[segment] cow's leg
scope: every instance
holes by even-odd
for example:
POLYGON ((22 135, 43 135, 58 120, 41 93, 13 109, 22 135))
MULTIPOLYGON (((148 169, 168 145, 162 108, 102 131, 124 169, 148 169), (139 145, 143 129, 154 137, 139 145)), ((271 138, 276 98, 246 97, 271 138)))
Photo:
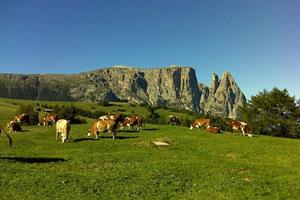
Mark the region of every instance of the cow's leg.
POLYGON ((114 131, 113 134, 112 132, 113 140, 115 140, 115 137, 116 133, 114 131))
POLYGON ((242 130, 241 128, 242 136, 245 136, 245 132, 243 128, 242 130))
POLYGON ((59 136, 59 132, 56 132, 56 140, 58 140, 59 136))

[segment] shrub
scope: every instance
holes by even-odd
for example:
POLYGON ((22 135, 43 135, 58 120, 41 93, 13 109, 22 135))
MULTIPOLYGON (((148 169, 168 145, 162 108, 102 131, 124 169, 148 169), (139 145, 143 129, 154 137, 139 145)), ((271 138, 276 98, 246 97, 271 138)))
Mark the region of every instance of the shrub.
POLYGON ((106 107, 104 106, 110 106, 111 104, 107 101, 101 101, 97 103, 99 104, 98 105, 106 107))
POLYGON ((185 118, 180 119, 180 125, 188 127, 190 127, 192 123, 192 120, 187 116, 183 117, 185 118))
POLYGON ((29 124, 27 125, 34 125, 39 123, 39 116, 38 112, 35 111, 33 105, 31 104, 26 105, 22 104, 21 104, 18 109, 16 114, 28 114, 29 116, 29 124))

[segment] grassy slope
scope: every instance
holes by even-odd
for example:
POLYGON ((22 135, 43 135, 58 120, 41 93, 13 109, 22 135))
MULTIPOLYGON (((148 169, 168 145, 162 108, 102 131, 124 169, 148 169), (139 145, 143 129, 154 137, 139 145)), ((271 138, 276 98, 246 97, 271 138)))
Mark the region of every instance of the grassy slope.
POLYGON ((161 126, 147 125, 147 129, 141 133, 119 132, 119 139, 112 141, 110 136, 106 135, 96 141, 86 139, 86 131, 92 121, 88 123, 84 125, 73 125, 71 134, 72 140, 65 145, 55 140, 54 127, 45 128, 36 126, 24 127, 25 131, 21 133, 13 134, 14 146, 9 148, 3 135, 0 136, 0 191, 1 199, 58 199, 63 196, 68 199, 206 199, 297 199, 300 195, 300 190, 298 186, 300 182, 300 141, 296 140, 261 136, 252 138, 236 136, 227 133, 215 135, 202 130, 190 130, 184 127, 161 126), (152 139, 162 138, 171 142, 169 147, 157 147, 152 144, 152 139), (66 160, 57 162, 57 158, 66 160))

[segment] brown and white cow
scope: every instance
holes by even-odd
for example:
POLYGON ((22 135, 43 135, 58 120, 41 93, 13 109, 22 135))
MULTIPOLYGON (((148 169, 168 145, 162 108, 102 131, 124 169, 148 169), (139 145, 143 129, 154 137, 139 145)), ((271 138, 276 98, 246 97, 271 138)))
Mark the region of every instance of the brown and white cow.
POLYGON ((137 125, 137 130, 141 130, 145 127, 144 118, 142 116, 138 115, 134 114, 136 115, 132 115, 125 117, 125 118, 121 123, 121 129, 122 129, 126 126, 130 127, 128 128, 130 129, 137 125))
POLYGON ((122 121, 123 121, 123 117, 122 114, 118 113, 117 113, 113 115, 105 115, 98 118, 100 120, 106 120, 110 119, 116 121, 118 123, 122 121))
POLYGON ((13 121, 15 121, 20 124, 27 123, 25 124, 29 125, 29 115, 27 114, 19 114, 21 115, 17 115, 15 116, 13 121))
POLYGON ((44 126, 54 125, 58 120, 58 115, 54 114, 46 114, 42 119, 41 125, 42 124, 44 126))
POLYGON ((64 119, 61 119, 56 122, 56 139, 57 141, 60 136, 63 144, 64 143, 65 143, 67 139, 69 139, 70 132, 71 128, 70 122, 68 120, 64 119))
POLYGON ((173 115, 169 115, 169 124, 172 125, 178 125, 180 122, 178 117, 173 115))
POLYGON ((118 123, 117 121, 110 119, 104 119, 102 120, 98 120, 94 122, 92 126, 88 131, 88 137, 93 136, 96 138, 94 139, 98 139, 99 134, 102 133, 107 132, 112 134, 114 140, 117 133, 118 123))
POLYGON ((212 125, 207 125, 206 131, 207 129, 208 132, 217 133, 221 133, 219 128, 218 127, 210 126, 212 125))
POLYGON ((246 136, 252 137, 252 132, 249 126, 246 122, 244 122, 237 120, 230 119, 228 122, 229 126, 233 129, 231 130, 237 130, 241 132, 243 136, 244 136, 248 135, 246 136))
POLYGON ((207 127, 210 123, 210 119, 204 118, 199 118, 197 119, 191 124, 190 129, 197 128, 199 128, 203 126, 207 127))
POLYGON ((22 131, 22 129, 19 123, 15 121, 10 121, 9 123, 8 121, 7 128, 11 134, 12 131, 13 132, 18 132, 22 131))

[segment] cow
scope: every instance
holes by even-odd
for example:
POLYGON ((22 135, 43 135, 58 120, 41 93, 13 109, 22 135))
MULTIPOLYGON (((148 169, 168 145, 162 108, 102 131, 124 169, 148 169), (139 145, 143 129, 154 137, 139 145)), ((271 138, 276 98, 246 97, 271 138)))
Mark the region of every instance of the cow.
POLYGON ((7 128, 9 131, 9 133, 14 132, 18 132, 22 131, 22 129, 19 123, 15 121, 10 121, 9 123, 8 121, 7 128))
POLYGON ((204 118, 199 118, 197 119, 191 124, 190 129, 197 128, 201 128, 199 127, 203 126, 207 127, 210 123, 210 119, 204 118))
POLYGON ((70 132, 71 128, 70 122, 68 120, 64 119, 61 119, 56 122, 56 139, 57 141, 60 136, 63 144, 64 143, 65 143, 67 139, 69 139, 70 132))
POLYGON ((251 131, 252 132, 249 126, 246 122, 244 122, 237 120, 230 119, 227 123, 230 127, 231 127, 232 131, 237 130, 241 132, 243 136, 244 136, 248 135, 246 136, 252 137, 251 131))
POLYGON ((99 120, 95 121, 90 129, 88 129, 88 137, 92 136, 92 135, 96 138, 94 139, 98 139, 99 134, 102 133, 107 132, 112 134, 114 140, 117 133, 118 123, 117 121, 110 119, 102 119, 104 120, 99 120))
POLYGON ((100 120, 106 120, 110 119, 116 121, 118 123, 122 121, 123 121, 123 116, 119 113, 114 114, 116 115, 105 115, 98 118, 100 120))
POLYGON ((46 114, 42 119, 41 124, 44 126, 54 125, 58 120, 58 115, 54 114, 46 114))
POLYGON ((6 136, 8 139, 9 145, 11 148, 12 144, 12 138, 8 135, 10 134, 7 134, 3 127, 0 125, 0 135, 2 131, 3 131, 3 132, 6 136))
POLYGON ((29 125, 29 115, 27 114, 19 114, 21 115, 17 115, 15 116, 13 121, 15 121, 20 124, 27 123, 25 124, 29 125))
POLYGON ((125 118, 121 123, 121 128, 122 130, 125 126, 129 126, 127 127, 132 128, 136 125, 138 126, 137 130, 141 130, 145 127, 144 118, 142 116, 138 115, 134 114, 136 115, 132 115, 125 117, 125 118))
POLYGON ((178 117, 177 116, 169 115, 169 124, 172 125, 178 125, 180 122, 178 117))
POLYGON ((103 115, 105 116, 101 116, 97 119, 102 120, 114 119, 114 115, 103 115))
POLYGON ((217 133, 221 133, 219 128, 218 127, 210 126, 212 125, 207 125, 206 131, 207 129, 208 132, 217 133))

